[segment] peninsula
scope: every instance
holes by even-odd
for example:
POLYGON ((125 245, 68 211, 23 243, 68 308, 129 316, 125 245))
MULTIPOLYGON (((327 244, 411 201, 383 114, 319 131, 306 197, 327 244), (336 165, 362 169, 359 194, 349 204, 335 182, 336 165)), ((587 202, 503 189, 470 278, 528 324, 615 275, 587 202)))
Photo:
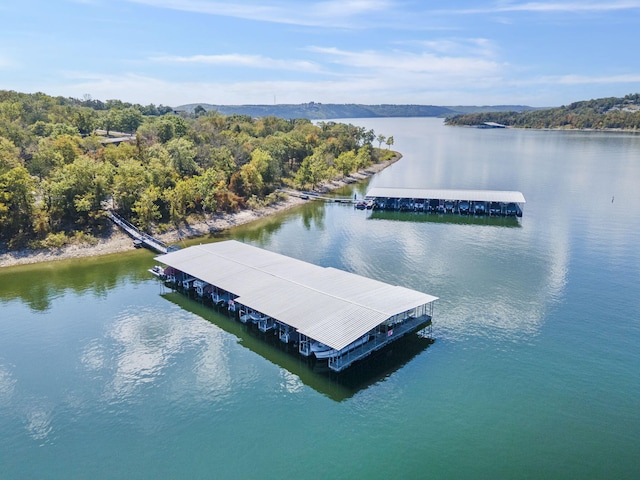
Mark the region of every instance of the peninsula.
POLYGON ((490 124, 497 124, 510 127, 544 129, 614 130, 629 131, 638 131, 640 127, 640 94, 628 94, 623 98, 613 97, 571 103, 570 105, 554 108, 523 111, 512 111, 471 113, 449 116, 446 121, 446 125, 459 126, 484 126, 490 124))
POLYGON ((369 171, 376 165, 384 165, 398 156, 391 150, 393 136, 349 124, 330 121, 314 123, 305 118, 285 119, 271 116, 223 115, 217 112, 180 113, 163 106, 130 104, 115 100, 105 102, 48 96, 42 93, 26 94, 0 90, 0 253, 11 256, 21 251, 21 258, 39 259, 39 252, 88 251, 87 245, 107 250, 104 240, 111 237, 110 210, 145 232, 162 238, 175 232, 184 237, 223 227, 211 225, 212 221, 234 224, 290 206, 292 202, 280 188, 307 190, 315 189, 334 180, 369 171), (193 226, 205 223, 202 229, 193 226))

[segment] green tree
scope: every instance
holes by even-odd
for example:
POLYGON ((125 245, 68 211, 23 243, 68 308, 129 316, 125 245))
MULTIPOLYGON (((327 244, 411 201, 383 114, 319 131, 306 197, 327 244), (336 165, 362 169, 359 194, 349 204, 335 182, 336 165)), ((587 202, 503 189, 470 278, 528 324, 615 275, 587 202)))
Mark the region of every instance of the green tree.
POLYGON ((254 163, 249 162, 241 167, 239 171, 233 174, 231 178, 229 187, 234 193, 243 198, 247 199, 255 195, 260 195, 264 187, 264 182, 262 176, 254 163))
POLYGON ((264 182, 268 184, 272 184, 280 181, 282 170, 280 164, 273 158, 269 152, 260 148, 256 148, 251 153, 251 158, 250 163, 253 163, 260 174, 264 182))
POLYGON ((226 190, 226 175, 222 172, 213 168, 206 170, 201 176, 196 177, 197 187, 201 198, 203 210, 212 213, 216 211, 218 207, 219 192, 226 190))
POLYGON ((79 107, 74 113, 72 121, 73 125, 77 128, 78 132, 83 135, 87 135, 94 131, 95 127, 96 128, 98 116, 95 110, 85 107, 79 107))
POLYGON ((304 188, 311 186, 313 188, 323 180, 329 177, 331 170, 328 164, 329 159, 326 154, 319 150, 317 150, 314 154, 304 159, 300 167, 295 176, 294 180, 297 185, 304 188))
POLYGON ((150 185, 141 194, 139 199, 134 202, 132 210, 136 217, 138 226, 145 231, 149 231, 152 225, 156 222, 161 219, 162 215, 160 211, 160 208, 157 202, 160 197, 160 189, 156 186, 150 185))
POLYGON ((93 159, 82 155, 72 163, 63 165, 55 169, 46 183, 45 191, 46 201, 51 221, 55 224, 62 223, 62 227, 72 225, 82 227, 91 227, 101 216, 101 203, 108 198, 112 174, 112 167, 108 164, 97 162, 93 159))
POLYGON ((372 152, 372 148, 369 146, 362 146, 358 151, 356 158, 356 170, 360 170, 365 168, 370 165, 373 161, 372 152))
POLYGON ((52 171, 57 167, 64 165, 65 161, 62 154, 53 144, 52 140, 49 138, 43 138, 38 142, 36 150, 27 165, 28 169, 32 175, 36 175, 42 179, 49 176, 52 171))
POLYGON ((196 151, 194 144, 190 141, 184 138, 175 138, 166 143, 165 147, 171 159, 173 167, 180 175, 185 176, 196 174, 198 171, 198 166, 195 161, 196 151))
POLYGON ((191 212, 195 210, 197 199, 199 194, 196 182, 193 178, 178 180, 174 188, 166 191, 166 197, 169 204, 169 211, 172 222, 177 223, 186 219, 187 215, 191 212))
POLYGON ((22 166, 16 166, 0 175, 0 238, 8 240, 14 244, 18 243, 32 232, 32 228, 35 200, 34 195, 35 185, 27 169, 22 166))
POLYGON ((60 153, 63 159, 64 163, 71 163, 82 154, 79 144, 81 138, 67 134, 63 134, 54 138, 52 144, 54 151, 60 153))
POLYGON ((139 109, 134 107, 130 107, 120 111, 119 120, 117 127, 120 131, 128 133, 135 133, 138 128, 143 122, 143 116, 139 109))
POLYGON ((386 141, 386 146, 387 144, 388 150, 392 145, 393 147, 394 142, 394 138, 393 136, 389 136, 386 141))
POLYGON ((342 153, 336 158, 335 163, 335 167, 342 175, 346 176, 353 172, 356 168, 356 164, 357 162, 356 158, 356 154, 352 149, 351 151, 342 153))
POLYGON ((176 115, 169 114, 161 117, 155 121, 153 125, 155 126, 158 138, 163 144, 176 137, 180 138, 185 136, 189 130, 189 126, 183 118, 176 115))
POLYGON ((222 147, 215 148, 210 151, 210 163, 213 168, 224 173, 226 178, 228 180, 237 168, 234 156, 229 147, 225 146, 220 146, 222 147))
POLYGON ((127 142, 123 142, 118 145, 109 145, 103 149, 99 155, 103 161, 107 162, 117 167, 122 162, 130 159, 139 160, 139 153, 136 147, 127 142))
POLYGON ((134 204, 142 194, 148 186, 146 169, 139 161, 132 159, 127 159, 119 162, 113 181, 113 198, 119 212, 125 217, 129 217, 132 211, 134 204))
POLYGON ((0 174, 5 172, 15 167, 22 165, 22 162, 19 156, 20 151, 10 140, 0 137, 0 174))

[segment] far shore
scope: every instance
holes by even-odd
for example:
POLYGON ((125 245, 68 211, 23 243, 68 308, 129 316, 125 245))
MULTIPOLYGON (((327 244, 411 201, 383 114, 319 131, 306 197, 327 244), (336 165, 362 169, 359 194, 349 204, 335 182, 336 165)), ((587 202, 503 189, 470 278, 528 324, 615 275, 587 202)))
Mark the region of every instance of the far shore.
MULTIPOLYGON (((0 268, 28 264, 103 255, 133 250, 134 246, 131 238, 113 225, 109 233, 98 240, 96 244, 71 244, 58 249, 31 250, 27 249, 11 251, 0 254, 0 268)), ((287 210, 308 201, 297 196, 288 195, 286 199, 256 210, 246 209, 230 214, 215 214, 202 221, 177 228, 171 229, 165 233, 153 235, 165 243, 172 244, 184 239, 201 237, 233 227, 249 223, 255 220, 287 210)), ((315 189, 314 192, 325 193, 358 181, 364 180, 399 160, 402 156, 398 152, 394 157, 387 161, 372 165, 348 176, 325 182, 315 189)))

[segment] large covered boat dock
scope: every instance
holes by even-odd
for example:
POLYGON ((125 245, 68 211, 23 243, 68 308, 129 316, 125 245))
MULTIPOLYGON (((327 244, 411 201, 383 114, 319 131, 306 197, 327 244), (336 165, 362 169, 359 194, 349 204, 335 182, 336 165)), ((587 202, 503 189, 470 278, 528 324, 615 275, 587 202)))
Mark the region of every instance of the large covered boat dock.
POLYGON ((283 342, 296 345, 299 353, 304 356, 327 360, 329 369, 339 372, 408 333, 431 326, 434 296, 404 287, 392 285, 330 267, 322 267, 236 241, 231 240, 195 246, 158 256, 156 260, 167 266, 160 275, 170 285, 196 293, 226 307, 243 323, 254 323, 261 332, 271 332, 283 342))
POLYGON ((365 199, 371 202, 374 210, 411 211, 434 213, 444 213, 466 215, 481 215, 521 217, 523 205, 527 202, 522 193, 517 191, 469 190, 429 189, 406 188, 372 187, 366 194, 365 199))

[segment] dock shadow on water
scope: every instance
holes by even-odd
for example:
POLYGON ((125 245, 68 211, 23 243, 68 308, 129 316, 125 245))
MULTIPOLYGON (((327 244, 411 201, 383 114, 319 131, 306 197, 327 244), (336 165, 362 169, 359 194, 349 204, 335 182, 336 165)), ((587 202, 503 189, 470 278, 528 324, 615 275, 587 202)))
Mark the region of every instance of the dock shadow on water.
MULTIPOLYGON (((312 200, 273 215, 263 217, 245 224, 235 226, 230 229, 210 232, 207 238, 208 241, 217 241, 235 239, 246 243, 250 242, 263 247, 269 245, 275 235, 288 223, 301 221, 306 231, 315 228, 320 230, 324 229, 325 212, 325 202, 312 200)), ((204 242, 202 236, 192 239, 188 239, 183 242, 184 247, 204 242)))
POLYGON ((326 362, 300 356, 296 346, 285 344, 272 334, 260 332, 254 325, 242 323, 228 313, 226 309, 221 309, 199 298, 194 298, 168 288, 160 294, 165 299, 185 310, 199 316, 238 338, 240 344, 274 364, 299 377, 300 381, 320 393, 337 402, 344 401, 370 386, 383 381, 433 344, 435 340, 418 332, 402 337, 379 351, 362 360, 340 373, 333 372, 328 367, 326 362))
POLYGON ((390 220, 395 221, 420 222, 465 225, 481 225, 514 228, 522 228, 521 220, 516 217, 508 217, 484 215, 480 216, 472 215, 462 215, 453 213, 430 213, 406 211, 395 211, 373 210, 367 218, 375 220, 390 220))

